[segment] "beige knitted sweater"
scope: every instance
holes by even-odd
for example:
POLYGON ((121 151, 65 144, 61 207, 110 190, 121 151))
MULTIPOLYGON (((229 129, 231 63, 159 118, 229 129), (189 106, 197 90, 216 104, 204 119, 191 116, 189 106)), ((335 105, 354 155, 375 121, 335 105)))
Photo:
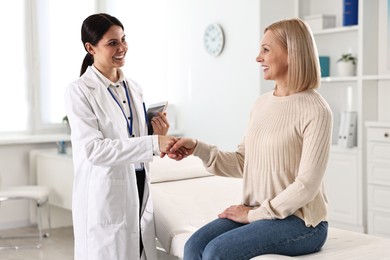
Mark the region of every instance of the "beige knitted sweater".
POLYGON ((273 91, 259 96, 251 112, 248 126, 244 138, 236 152, 227 152, 219 151, 217 147, 199 141, 193 155, 200 157, 208 171, 216 175, 243 178, 243 204, 253 207, 248 216, 250 222, 265 219, 282 219, 294 215, 304 220, 306 226, 315 226, 327 218, 327 200, 323 185, 323 177, 326 169, 331 142, 332 122, 332 113, 326 101, 314 90, 309 90, 284 97, 273 96, 273 91))

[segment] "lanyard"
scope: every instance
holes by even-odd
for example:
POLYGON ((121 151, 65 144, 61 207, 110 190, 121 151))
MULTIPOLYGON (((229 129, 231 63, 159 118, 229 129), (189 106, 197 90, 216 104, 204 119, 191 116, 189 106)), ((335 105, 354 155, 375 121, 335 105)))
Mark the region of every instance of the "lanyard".
MULTIPOLYGON (((123 109, 119 102, 114 95, 109 87, 107 88, 109 92, 121 110, 124 117, 125 118, 128 129, 128 131, 131 137, 134 137, 133 132, 133 115, 130 101, 130 97, 127 86, 125 81, 123 81, 124 86, 126 95, 127 101, 129 107, 130 115, 130 122, 129 122, 123 109)), ((145 104, 143 101, 143 106, 146 123, 148 124, 147 112, 146 111, 145 104)))

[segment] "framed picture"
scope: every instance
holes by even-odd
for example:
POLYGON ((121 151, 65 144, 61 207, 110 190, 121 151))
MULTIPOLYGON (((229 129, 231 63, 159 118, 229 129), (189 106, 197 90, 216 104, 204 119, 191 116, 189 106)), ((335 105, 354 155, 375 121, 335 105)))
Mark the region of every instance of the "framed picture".
POLYGON ((378 69, 379 74, 390 74, 390 0, 380 0, 379 5, 379 24, 378 31, 379 29, 378 56, 379 56, 378 61, 379 68, 378 69))

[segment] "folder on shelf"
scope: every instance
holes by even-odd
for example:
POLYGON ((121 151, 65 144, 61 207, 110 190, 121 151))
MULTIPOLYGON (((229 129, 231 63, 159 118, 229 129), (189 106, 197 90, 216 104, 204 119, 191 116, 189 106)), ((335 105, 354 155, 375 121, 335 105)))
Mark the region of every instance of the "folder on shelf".
POLYGON ((338 137, 338 145, 345 148, 351 148, 357 145, 357 112, 353 111, 345 111, 341 113, 340 117, 340 121, 338 137))
POLYGON ((321 77, 329 77, 330 75, 329 70, 330 72, 330 57, 328 56, 319 56, 320 67, 321 71, 321 77))
POLYGON ((347 26, 356 25, 358 24, 358 0, 344 0, 343 7, 343 26, 347 26))

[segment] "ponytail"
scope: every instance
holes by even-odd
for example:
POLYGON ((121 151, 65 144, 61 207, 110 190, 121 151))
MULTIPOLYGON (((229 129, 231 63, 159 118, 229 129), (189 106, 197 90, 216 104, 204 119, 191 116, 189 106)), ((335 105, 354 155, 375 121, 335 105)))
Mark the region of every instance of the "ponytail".
POLYGON ((94 61, 93 56, 89 53, 87 53, 83 61, 80 72, 80 76, 82 76, 85 72, 88 67, 92 65, 94 61))

